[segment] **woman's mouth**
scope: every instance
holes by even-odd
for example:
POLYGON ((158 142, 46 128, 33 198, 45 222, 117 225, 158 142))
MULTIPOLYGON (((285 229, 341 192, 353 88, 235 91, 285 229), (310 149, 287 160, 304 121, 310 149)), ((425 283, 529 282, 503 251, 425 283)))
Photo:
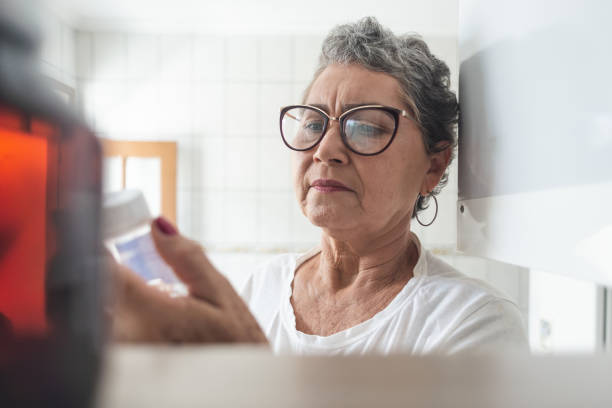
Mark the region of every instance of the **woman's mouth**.
POLYGON ((311 187, 315 189, 320 192, 327 193, 343 191, 353 191, 340 182, 336 180, 330 179, 318 179, 311 183, 311 187))

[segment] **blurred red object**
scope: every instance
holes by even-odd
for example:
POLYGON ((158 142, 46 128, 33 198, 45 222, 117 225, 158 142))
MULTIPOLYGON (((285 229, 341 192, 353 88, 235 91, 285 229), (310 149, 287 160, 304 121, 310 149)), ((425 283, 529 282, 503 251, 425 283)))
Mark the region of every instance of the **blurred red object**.
POLYGON ((13 331, 32 334, 44 332, 47 327, 45 312, 45 264, 48 259, 46 242, 47 216, 47 153, 52 127, 39 127, 43 132, 35 134, 23 115, 0 106, 0 189, 2 196, 0 203, 0 311, 8 321, 13 331))
POLYGON ((49 82, 38 72, 36 24, 27 19, 34 14, 26 6, 34 3, 12 0, 8 6, 4 0, 0 1, 0 407, 87 407, 93 404, 105 342, 104 293, 103 259, 101 255, 100 217, 101 197, 101 150, 99 142, 79 116, 54 92, 49 82))

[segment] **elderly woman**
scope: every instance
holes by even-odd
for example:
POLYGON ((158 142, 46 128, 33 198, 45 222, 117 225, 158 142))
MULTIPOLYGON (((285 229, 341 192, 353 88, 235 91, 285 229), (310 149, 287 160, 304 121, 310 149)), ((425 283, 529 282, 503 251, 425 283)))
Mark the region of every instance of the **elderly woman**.
POLYGON ((447 179, 446 171, 453 154, 458 107, 455 95, 449 89, 449 71, 446 65, 431 54, 425 42, 414 36, 396 36, 370 17, 356 23, 337 27, 324 39, 319 66, 301 104, 281 109, 280 126, 282 139, 291 152, 295 194, 304 215, 322 231, 320 245, 305 254, 280 255, 249 277, 240 297, 207 259, 201 247, 179 235, 175 228, 162 218, 155 221, 152 232, 159 251, 189 288, 189 296, 175 299, 149 288, 126 270, 118 271, 123 286, 117 300, 114 332, 118 339, 156 341, 229 341, 268 342, 275 352, 333 354, 337 353, 398 352, 423 353, 524 347, 526 343, 521 317, 515 304, 483 283, 467 278, 423 248, 410 229, 412 219, 433 200, 447 179))

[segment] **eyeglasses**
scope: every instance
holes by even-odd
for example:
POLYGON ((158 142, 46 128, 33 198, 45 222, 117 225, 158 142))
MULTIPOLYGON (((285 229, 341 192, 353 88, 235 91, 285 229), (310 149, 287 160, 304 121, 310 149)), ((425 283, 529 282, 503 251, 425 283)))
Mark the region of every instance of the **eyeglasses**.
POLYGON ((359 155, 370 156, 379 154, 389 147, 396 134, 400 116, 411 119, 406 111, 380 105, 363 105, 348 110, 338 117, 332 117, 318 107, 306 105, 291 105, 281 109, 280 116, 280 125, 281 135, 285 144, 292 150, 303 151, 311 149, 321 141, 327 131, 330 121, 338 121, 340 126, 340 133, 343 142, 348 149, 359 155))

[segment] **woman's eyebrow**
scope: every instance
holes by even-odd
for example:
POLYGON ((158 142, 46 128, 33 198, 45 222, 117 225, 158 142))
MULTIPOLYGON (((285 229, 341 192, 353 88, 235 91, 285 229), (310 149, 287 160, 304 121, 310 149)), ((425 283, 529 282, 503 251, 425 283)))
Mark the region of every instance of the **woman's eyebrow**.
POLYGON ((309 106, 312 106, 320 109, 324 111, 329 114, 329 110, 327 106, 322 104, 309 104, 309 106))

